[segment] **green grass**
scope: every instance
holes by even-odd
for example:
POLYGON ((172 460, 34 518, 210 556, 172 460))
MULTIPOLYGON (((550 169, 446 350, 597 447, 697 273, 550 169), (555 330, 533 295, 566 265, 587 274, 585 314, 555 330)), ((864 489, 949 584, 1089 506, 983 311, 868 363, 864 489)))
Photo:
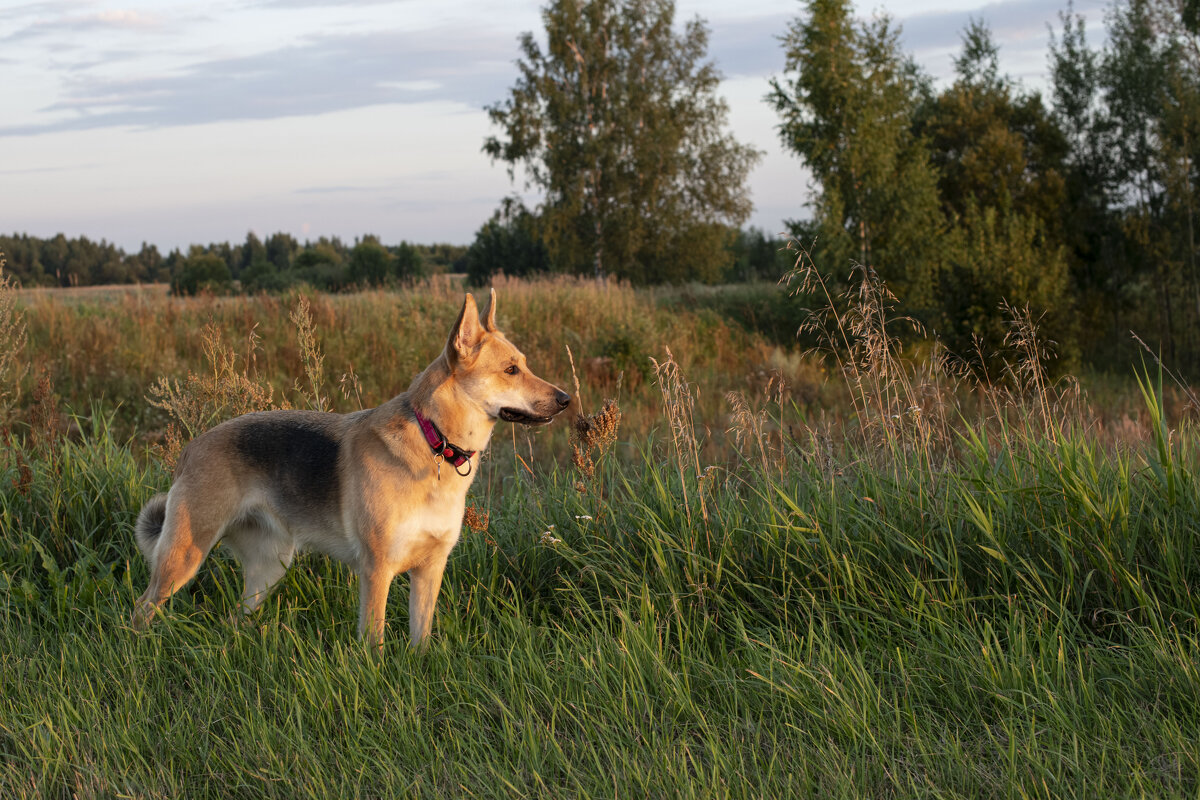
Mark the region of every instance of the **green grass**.
POLYGON ((1195 589, 1200 583, 1200 486, 1194 429, 1166 430, 1153 389, 1147 407, 1156 436, 1145 447, 1100 448, 1088 434, 1061 431, 1057 442, 1004 427, 963 424, 954 457, 934 467, 902 452, 793 446, 784 471, 746 461, 705 478, 706 523, 699 510, 699 481, 667 446, 645 441, 625 460, 609 457, 585 493, 564 470, 480 480, 474 501, 492 513, 487 534, 468 532, 450 562, 430 649, 420 654, 406 647, 406 581, 397 581, 389 606, 390 636, 382 654, 369 653, 355 641, 357 589, 347 568, 307 555, 252 623, 233 623, 239 586, 233 561, 216 555, 150 632, 136 633, 126 624, 147 572, 132 542, 131 525, 141 503, 168 483, 165 475, 101 425, 76 442, 5 452, 0 488, 0 796, 99 797, 889 797, 1194 797, 1200 788, 1200 637, 1195 589))

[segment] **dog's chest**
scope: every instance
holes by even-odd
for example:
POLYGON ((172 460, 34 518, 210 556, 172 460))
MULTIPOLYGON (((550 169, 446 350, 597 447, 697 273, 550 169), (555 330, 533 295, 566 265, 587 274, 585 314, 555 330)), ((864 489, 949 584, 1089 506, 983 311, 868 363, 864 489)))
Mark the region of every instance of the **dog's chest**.
POLYGON ((433 499, 429 502, 404 509, 399 509, 386 545, 387 560, 402 571, 424 561, 434 552, 447 552, 458 540, 462 523, 465 495, 457 498, 433 499))
POLYGON ((425 535, 440 538, 449 533, 457 534, 462 524, 465 497, 434 500, 426 504, 421 504, 401 514, 399 526, 405 534, 425 535))

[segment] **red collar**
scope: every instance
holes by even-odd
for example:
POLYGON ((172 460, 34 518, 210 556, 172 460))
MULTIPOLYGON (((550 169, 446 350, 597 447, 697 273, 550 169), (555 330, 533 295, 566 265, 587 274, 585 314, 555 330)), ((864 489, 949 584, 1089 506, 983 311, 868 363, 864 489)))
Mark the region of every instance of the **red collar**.
MULTIPOLYGON (((468 451, 449 442, 442 434, 435 424, 427 418, 414 406, 413 412, 428 444, 436 457, 440 457, 452 464, 457 472, 459 467, 465 463, 469 464, 471 458, 475 455, 475 451, 468 451)), ((470 474, 470 465, 466 473, 458 473, 464 476, 470 474)))

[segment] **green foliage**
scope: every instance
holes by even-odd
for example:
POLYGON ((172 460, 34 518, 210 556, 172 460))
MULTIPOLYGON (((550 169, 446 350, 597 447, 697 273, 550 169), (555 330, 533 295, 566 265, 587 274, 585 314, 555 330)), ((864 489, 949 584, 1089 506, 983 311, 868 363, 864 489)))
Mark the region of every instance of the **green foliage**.
POLYGON ((937 244, 944 226, 937 189, 937 174, 924 143, 914 132, 914 119, 927 85, 913 63, 899 51, 898 32, 884 16, 870 23, 855 22, 849 0, 809 0, 803 16, 792 23, 783 41, 790 80, 773 80, 769 99, 781 116, 780 132, 784 145, 805 160, 820 188, 813 204, 819 262, 847 266, 852 260, 881 274, 907 308, 923 310, 934 307, 933 289, 938 267, 937 244))
POLYGON ((538 233, 538 219, 517 200, 509 198, 477 232, 464 260, 468 283, 474 286, 485 286, 493 275, 502 274, 512 277, 525 277, 550 271, 550 262, 546 247, 538 233))
MULTIPOLYGON (((1076 351, 1076 333, 1062 223, 1067 190, 1064 178, 1067 140, 1035 94, 1026 94, 999 72, 998 51, 985 24, 973 20, 963 35, 963 53, 955 62, 958 78, 949 88, 928 100, 918 114, 917 129, 927 143, 939 177, 938 188, 948 223, 934 317, 937 331, 950 350, 967 359, 1001 351, 1009 326, 1003 311, 1005 302, 1027 306, 1041 319, 1046 332, 1059 346, 1058 370, 1069 366, 1076 351)), ((979 364, 994 375, 996 365, 979 364)))
MULTIPOLYGON (((244 292, 278 292, 305 285, 327 291, 341 291, 353 285, 381 285, 421 278, 435 272, 452 271, 465 253, 466 247, 446 244, 420 245, 402 242, 370 257, 381 263, 369 265, 358 263, 359 270, 380 273, 364 283, 361 275, 351 276, 352 249, 335 236, 301 244, 288 234, 276 232, 264 242, 251 231, 241 245, 218 243, 190 246, 186 255, 176 249, 164 258, 155 246, 144 243, 139 252, 130 255, 103 241, 97 245, 84 237, 69 240, 61 234, 48 241, 24 235, 0 238, 0 252, 14 252, 6 271, 24 286, 82 286, 137 282, 170 282, 174 291, 192 295, 202 289, 225 294, 239 289, 244 292), (229 272, 227 278, 214 259, 221 261, 229 272)), ((368 235, 363 239, 382 247, 377 237, 368 235)), ((369 258, 364 251, 359 259, 369 258)))
POLYGON ((976 21, 964 34, 964 54, 956 63, 959 78, 943 92, 929 100, 921 110, 916 128, 927 140, 933 165, 937 169, 939 193, 949 215, 964 215, 969 204, 1035 218, 1055 241, 1065 194, 1062 165, 1067 153, 1067 143, 1060 129, 1049 116, 1037 94, 1024 94, 1007 78, 998 75, 997 51, 987 27, 976 21))
POLYGON ((768 235, 760 229, 752 227, 737 232, 730 245, 733 261, 728 270, 727 277, 730 282, 775 281, 789 269, 794 259, 792 254, 786 249, 786 240, 768 235))
POLYGON ((0 252, 7 254, 8 264, 5 270, 24 286, 77 286, 164 280, 163 259, 156 247, 144 243, 138 253, 128 254, 105 240, 94 242, 87 238, 68 239, 61 233, 51 239, 41 239, 24 234, 0 237, 0 252))
POLYGON ((220 294, 228 292, 231 288, 232 276, 227 263, 214 253, 194 252, 177 263, 176 270, 172 278, 171 289, 174 294, 191 295, 204 291, 220 294))
MULTIPOLYGON (((1200 137, 1200 37, 1190 23, 1191 5, 1167 0, 1134 0, 1112 6, 1108 16, 1109 39, 1100 52, 1088 47, 1082 19, 1071 12, 1061 15, 1063 29, 1052 50, 1051 61, 1056 116, 1070 139, 1068 226, 1077 290, 1091 324, 1119 332, 1133 327, 1146 333, 1170 361, 1200 364, 1200 266, 1197 249, 1200 137)), ((1106 343, 1110 352, 1120 352, 1131 345, 1112 336, 1106 343)))
POLYGON ((716 92, 720 77, 712 63, 705 62, 709 32, 698 19, 687 23, 681 33, 674 30, 674 4, 668 0, 552 0, 543 10, 546 48, 529 32, 521 37, 520 77, 507 99, 488 108, 492 120, 504 133, 487 139, 483 148, 492 158, 506 162, 513 177, 518 166, 525 169, 526 185, 545 192, 538 210, 539 232, 558 271, 607 275, 639 282, 718 280, 729 263, 728 251, 718 245, 727 234, 724 225, 741 223, 751 211, 744 180, 759 154, 722 131, 728 109, 716 92))
POLYGON ((1041 322, 1044 334, 1057 344, 1054 370, 1058 373, 1074 364, 1076 334, 1069 311, 1062 306, 1069 289, 1069 274, 1063 248, 1049 241, 1038 219, 989 207, 980 208, 972 202, 959 223, 946 238, 947 266, 941 273, 938 294, 942 301, 937 334, 951 352, 983 369, 985 373, 999 378, 996 358, 984 356, 987 363, 978 364, 979 354, 1000 353, 1011 326, 1003 311, 1010 298, 1019 298, 1041 322))
POLYGON ((411 280, 426 276, 428 272, 421 254, 417 247, 404 241, 391 249, 393 276, 400 280, 411 280))
POLYGON ((349 279, 361 286, 375 286, 382 285, 394 276, 394 256, 373 237, 367 237, 355 246, 350 252, 349 279))
POLYGON ((859 262, 886 280, 902 308, 934 328, 953 352, 968 360, 976 350, 999 352, 1007 332, 1005 302, 1049 313, 1049 327, 1062 355, 1074 355, 1076 331, 1062 227, 1066 189, 1062 172, 1068 144, 1036 95, 1021 94, 999 71, 996 47, 985 24, 973 21, 964 34, 963 54, 955 61, 959 79, 937 94, 898 48, 897 34, 886 18, 867 24, 854 22, 850 4, 836 0, 813 0, 785 38, 791 83, 775 82, 771 99, 781 115, 784 143, 809 163, 820 186, 809 236, 815 238, 816 261, 830 266, 859 262))

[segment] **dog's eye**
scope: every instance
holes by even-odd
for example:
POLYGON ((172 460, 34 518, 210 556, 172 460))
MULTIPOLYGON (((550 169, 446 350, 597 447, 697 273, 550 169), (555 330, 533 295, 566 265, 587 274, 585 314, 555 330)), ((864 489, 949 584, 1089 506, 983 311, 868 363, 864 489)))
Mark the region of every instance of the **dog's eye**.
POLYGON ((509 375, 515 375, 519 373, 519 366, 515 365, 511 365, 504 370, 505 373, 509 375))

